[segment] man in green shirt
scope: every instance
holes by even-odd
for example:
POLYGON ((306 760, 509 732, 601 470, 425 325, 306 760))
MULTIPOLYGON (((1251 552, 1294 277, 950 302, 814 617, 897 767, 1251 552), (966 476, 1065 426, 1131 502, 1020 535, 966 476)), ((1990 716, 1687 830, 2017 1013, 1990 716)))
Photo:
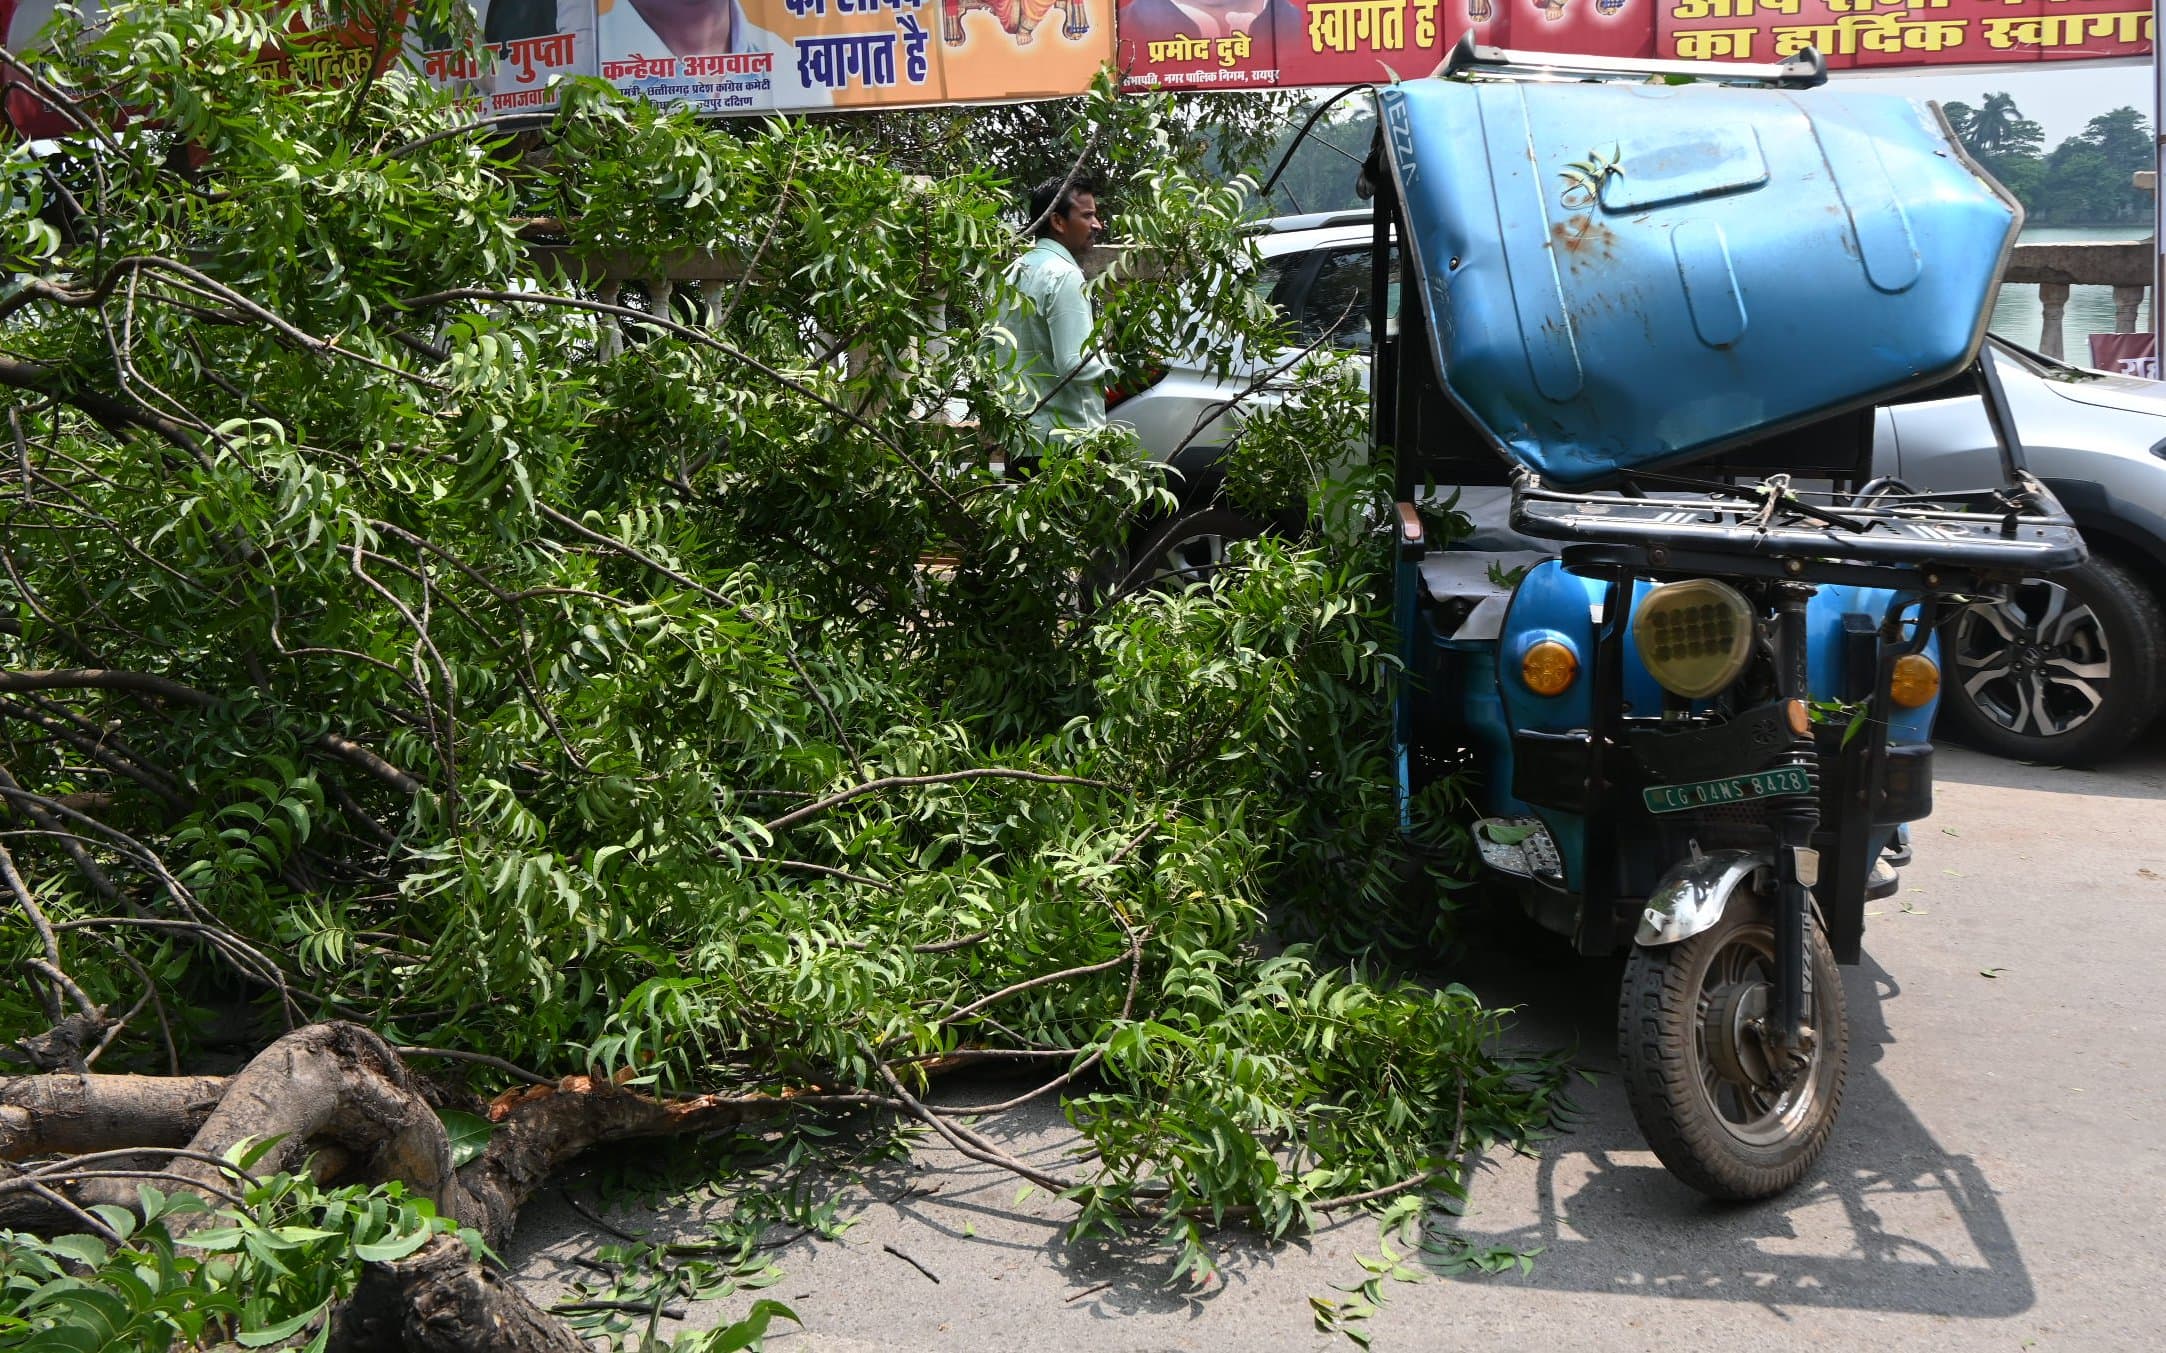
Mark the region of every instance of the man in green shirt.
POLYGON ((1000 308, 994 338, 996 351, 1015 382, 1010 398, 1040 432, 1049 435, 1057 429, 1089 431, 1106 422, 1103 380, 1110 368, 1089 344, 1093 323, 1080 263, 1092 248, 1101 229, 1094 184, 1074 179, 1043 183, 1030 193, 1029 208, 1037 240, 1008 270, 1012 292, 1000 308))

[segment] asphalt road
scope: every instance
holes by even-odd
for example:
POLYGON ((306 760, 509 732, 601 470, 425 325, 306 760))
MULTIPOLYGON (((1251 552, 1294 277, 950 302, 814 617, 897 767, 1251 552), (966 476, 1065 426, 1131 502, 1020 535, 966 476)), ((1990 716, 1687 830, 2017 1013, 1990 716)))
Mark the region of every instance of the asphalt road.
MULTIPOLYGON (((1483 1160, 1458 1230, 1479 1242, 1538 1252, 1530 1273, 1395 1283, 1367 1328, 1380 1349, 1602 1349, 1898 1346, 1907 1349, 2150 1349, 2166 1346, 2166 1148, 2166 1076, 2145 1070, 2144 1013, 2166 999, 2166 735, 2098 772, 2020 766, 1945 747, 1939 759, 1936 814, 1917 828, 1904 893, 1870 908, 1865 962, 1847 973, 1853 1051, 1842 1123, 1815 1177, 1781 1200, 1744 1207, 1714 1205, 1672 1181, 1641 1143, 1611 1069, 1618 963, 1572 961, 1522 943, 1486 945, 1455 978, 1520 1011, 1515 1037, 1534 1045, 1576 1047, 1599 1083, 1578 1093, 1585 1121, 1534 1156, 1483 1160)), ((1378 1252, 1375 1225, 1351 1221, 1293 1248, 1230 1247, 1220 1280, 1201 1292, 1167 1286, 1163 1261, 1146 1247, 1067 1246, 1060 1236, 1065 1209, 1039 1195, 1017 1202, 1018 1181, 929 1146, 914 1161, 842 1197, 854 1225, 841 1241, 778 1250, 785 1278, 769 1291, 803 1316, 806 1329, 769 1339, 777 1353, 858 1353, 862 1350, 1267 1350, 1351 1347, 1314 1329, 1308 1301, 1365 1277, 1356 1257, 1378 1252)), ((533 1203, 508 1256, 530 1294, 550 1298, 603 1236, 550 1195, 533 1203)), ((1056 1161, 1073 1141, 1054 1113, 1014 1114, 992 1130, 1015 1153, 1056 1161)), ((696 1214, 618 1216, 622 1224, 696 1232, 696 1214)), ((749 1297, 690 1311, 696 1324, 729 1318, 749 1297)))

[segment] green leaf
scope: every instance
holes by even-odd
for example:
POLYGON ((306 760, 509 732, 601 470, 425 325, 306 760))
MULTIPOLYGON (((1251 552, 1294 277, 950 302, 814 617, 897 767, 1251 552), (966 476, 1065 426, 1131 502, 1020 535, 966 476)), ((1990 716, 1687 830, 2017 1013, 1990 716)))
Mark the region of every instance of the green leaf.
POLYGON ((354 1252, 357 1257, 368 1262, 392 1262, 416 1252, 433 1238, 433 1232, 425 1227, 418 1230, 383 1241, 355 1245, 354 1252))
POLYGON ((232 1250, 240 1247, 248 1232, 242 1227, 221 1227, 217 1228, 205 1228, 188 1232, 182 1239, 181 1243, 195 1248, 213 1252, 232 1250))
POLYGON ((738 1353, 763 1339, 774 1319, 781 1318, 802 1325, 801 1320, 790 1307, 778 1301, 763 1298, 755 1302, 744 1319, 712 1334, 713 1342, 704 1345, 701 1353, 738 1353))
POLYGON ((244 1137, 229 1148, 224 1157, 228 1162, 243 1170, 250 1170, 283 1140, 283 1134, 276 1134, 259 1140, 251 1137, 244 1137))
POLYGON ((251 1330, 245 1329, 236 1336, 238 1342, 245 1347, 260 1348, 284 1341, 326 1313, 331 1303, 329 1298, 322 1303, 295 1316, 271 1325, 251 1330))
POLYGON ((438 1116, 444 1127, 450 1142, 453 1168, 460 1168, 480 1156, 495 1133, 497 1125, 487 1119, 465 1111, 447 1108, 438 1110, 438 1116))
POLYGON ((1840 740, 1841 747, 1847 747, 1857 734, 1867 726, 1868 708, 1861 704, 1853 714, 1846 725, 1840 740))
POLYGON ((94 1269, 103 1265, 107 1258, 108 1252, 105 1244, 91 1235, 77 1233, 55 1237, 44 1243, 47 1249, 61 1254, 81 1264, 94 1269))

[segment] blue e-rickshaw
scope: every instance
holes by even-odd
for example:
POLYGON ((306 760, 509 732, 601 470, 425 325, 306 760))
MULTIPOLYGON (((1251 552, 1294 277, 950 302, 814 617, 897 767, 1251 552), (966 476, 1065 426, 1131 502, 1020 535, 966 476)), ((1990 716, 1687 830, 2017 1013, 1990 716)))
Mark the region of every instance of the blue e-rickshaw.
POLYGON ((1375 200, 1373 439, 1397 473, 1398 609, 1406 669, 1398 714, 1403 789, 1464 773, 1483 815, 1474 832, 1486 873, 1584 954, 1627 952, 1617 1031, 1623 1081, 1643 1134, 1673 1173, 1718 1198, 1767 1197, 1796 1183, 1828 1142, 1843 1092, 1848 1033, 1839 965, 1859 960, 1866 901, 1894 892, 1911 822, 1930 813, 1939 626, 1963 602, 2081 561, 2084 546, 2056 501, 2025 472, 1991 365, 1978 360, 1991 298, 2022 216, 1929 105, 1824 89, 1824 64, 1810 51, 1782 65, 1723 67, 1623 61, 1581 64, 1463 45, 1438 75, 1381 90, 1378 140, 1363 179, 1375 200), (1971 371, 2002 444, 2000 483, 1934 494, 1870 475, 1874 404, 1971 371), (1510 526, 1457 544, 1435 540, 1420 510, 1439 484, 1510 486, 1510 526))

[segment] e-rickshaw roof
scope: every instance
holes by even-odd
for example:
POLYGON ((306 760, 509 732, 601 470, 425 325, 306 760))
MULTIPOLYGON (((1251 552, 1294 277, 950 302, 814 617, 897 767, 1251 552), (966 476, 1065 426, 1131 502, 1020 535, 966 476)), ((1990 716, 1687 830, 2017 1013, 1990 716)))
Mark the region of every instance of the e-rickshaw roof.
POLYGON ((1562 68, 1544 58, 1462 47, 1442 77, 1398 83, 1378 93, 1382 147, 1429 353, 1449 395, 1504 455, 1560 488, 1604 483, 1627 471, 1687 463, 1951 376, 1976 358, 1997 280, 2021 221, 2021 207, 1967 157, 1936 108, 1901 98, 1815 88, 1825 77, 1816 59, 1727 71, 1710 81, 1707 67, 1638 61, 1562 68))

